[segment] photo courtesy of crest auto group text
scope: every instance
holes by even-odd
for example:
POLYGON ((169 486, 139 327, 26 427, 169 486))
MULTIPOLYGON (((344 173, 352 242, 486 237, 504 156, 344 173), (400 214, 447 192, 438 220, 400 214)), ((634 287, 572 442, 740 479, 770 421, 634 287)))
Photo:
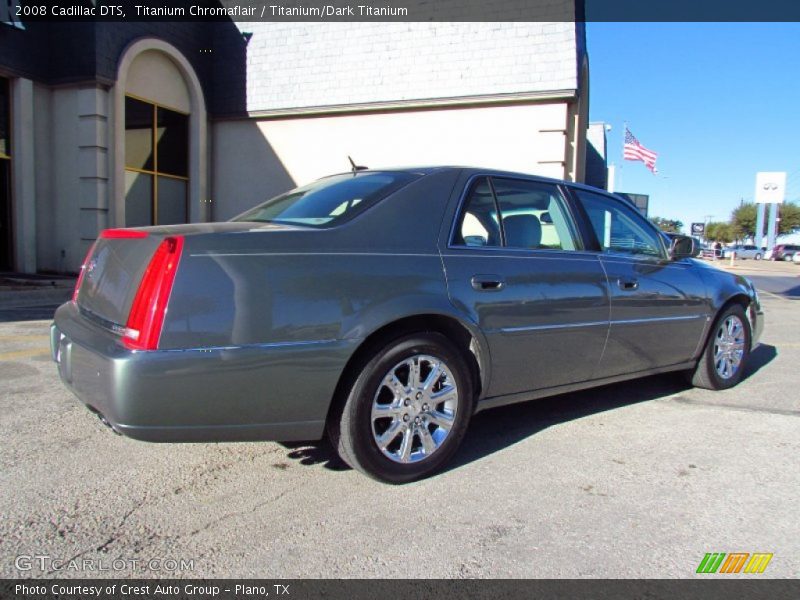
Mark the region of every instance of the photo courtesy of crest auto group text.
POLYGON ((642 5, 620 0, 385 0, 381 2, 228 0, 0 1, 0 490, 0 599, 200 599, 452 597, 789 598, 800 595, 799 417, 800 303, 800 154, 792 132, 800 131, 800 114, 775 105, 800 94, 789 57, 800 54, 800 7, 787 0, 642 5))

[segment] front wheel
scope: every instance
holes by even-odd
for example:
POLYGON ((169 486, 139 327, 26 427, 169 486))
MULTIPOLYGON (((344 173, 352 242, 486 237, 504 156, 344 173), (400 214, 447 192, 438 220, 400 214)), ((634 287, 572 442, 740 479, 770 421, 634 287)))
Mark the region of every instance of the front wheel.
POLYGON ((444 336, 437 333, 417 333, 390 342, 362 367, 350 389, 340 416, 333 415, 329 428, 329 434, 342 459, 352 467, 374 478, 391 483, 405 483, 433 474, 453 456, 462 440, 474 408, 474 393, 471 374, 464 354, 444 336))
POLYGON ((762 255, 760 254, 756 254, 754 258, 757 262, 758 261, 762 260, 762 255))
POLYGON ((750 354, 751 338, 749 323, 742 305, 734 304, 721 313, 715 322, 705 348, 692 377, 692 384, 697 387, 714 390, 719 390, 731 388, 740 382, 750 354))

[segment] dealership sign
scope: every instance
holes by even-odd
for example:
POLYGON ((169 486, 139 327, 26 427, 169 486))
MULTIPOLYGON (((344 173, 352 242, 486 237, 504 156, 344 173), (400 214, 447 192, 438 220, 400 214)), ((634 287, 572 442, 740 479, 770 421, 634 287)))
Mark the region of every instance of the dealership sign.
POLYGON ((691 224, 691 235, 703 235, 705 232, 705 223, 700 222, 696 222, 691 224))
POLYGON ((755 203, 774 203, 778 204, 783 203, 786 185, 786 172, 758 172, 756 178, 755 203))

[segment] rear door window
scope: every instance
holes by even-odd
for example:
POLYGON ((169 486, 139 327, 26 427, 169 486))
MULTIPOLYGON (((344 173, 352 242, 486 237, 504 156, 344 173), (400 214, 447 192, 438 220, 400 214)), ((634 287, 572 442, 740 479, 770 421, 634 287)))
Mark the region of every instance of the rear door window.
POLYGON ((556 186, 551 184, 517 179, 481 177, 473 182, 467 194, 455 228, 452 245, 474 247, 504 247, 537 250, 575 250, 577 246, 575 229, 561 193, 556 186))
POLYGON ((507 247, 543 250, 576 250, 575 234, 562 197, 557 187, 553 184, 521 180, 498 178, 491 178, 500 211, 502 226, 507 247))

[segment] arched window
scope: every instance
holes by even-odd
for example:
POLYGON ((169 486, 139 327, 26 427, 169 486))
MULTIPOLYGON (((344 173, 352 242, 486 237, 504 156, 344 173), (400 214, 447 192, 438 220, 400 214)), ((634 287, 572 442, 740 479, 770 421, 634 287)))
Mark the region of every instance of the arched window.
POLYGON ((208 218, 207 181, 207 118, 202 87, 189 61, 173 46, 162 40, 147 38, 134 41, 123 53, 119 63, 117 82, 114 91, 114 152, 113 205, 109 221, 112 226, 142 226, 204 221, 208 218))

